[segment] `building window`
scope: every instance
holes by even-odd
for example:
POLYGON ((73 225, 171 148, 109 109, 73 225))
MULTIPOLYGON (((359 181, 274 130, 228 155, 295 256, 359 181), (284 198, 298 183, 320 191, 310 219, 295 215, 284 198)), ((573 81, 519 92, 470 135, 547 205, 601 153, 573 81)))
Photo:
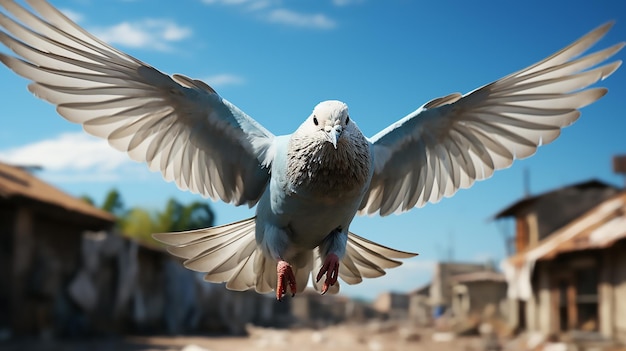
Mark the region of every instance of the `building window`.
POLYGON ((576 303, 578 315, 578 321, 577 325, 578 329, 589 331, 598 331, 598 274, 597 269, 591 268, 584 269, 576 270, 576 303))

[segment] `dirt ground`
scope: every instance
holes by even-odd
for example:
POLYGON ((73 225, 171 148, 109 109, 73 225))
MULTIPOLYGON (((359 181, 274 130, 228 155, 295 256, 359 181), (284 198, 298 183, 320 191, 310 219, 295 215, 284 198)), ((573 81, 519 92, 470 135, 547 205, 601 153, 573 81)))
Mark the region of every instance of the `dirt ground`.
POLYGON ((278 351, 289 350, 297 351, 322 350, 409 351, 431 350, 446 351, 456 351, 485 350, 485 343, 478 337, 454 337, 450 334, 433 334, 432 331, 398 326, 351 326, 341 325, 318 330, 305 329, 293 330, 280 330, 260 328, 249 328, 249 337, 214 337, 196 336, 162 337, 136 337, 82 340, 56 340, 52 341, 24 340, 0 343, 0 351, 106 351, 110 350, 131 351, 231 351, 266 350, 278 351))

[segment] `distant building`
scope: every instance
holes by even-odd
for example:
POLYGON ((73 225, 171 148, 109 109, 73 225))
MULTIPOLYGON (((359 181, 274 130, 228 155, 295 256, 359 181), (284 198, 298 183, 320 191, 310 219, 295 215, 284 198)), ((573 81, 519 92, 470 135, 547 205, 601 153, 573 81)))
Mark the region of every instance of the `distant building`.
POLYGON ((391 319, 406 319, 409 317, 410 295, 406 293, 386 292, 379 295, 372 304, 372 307, 378 312, 391 319))
POLYGON ((510 307, 510 324, 520 330, 538 331, 545 335, 565 333, 595 333, 611 340, 626 342, 626 250, 626 192, 596 181, 591 181, 549 192, 530 201, 521 200, 525 204, 507 209, 500 215, 514 215, 518 223, 516 238, 520 250, 502 263, 508 285, 508 295, 510 307))
POLYGON ((493 272, 494 268, 486 264, 474 263, 448 262, 438 262, 435 268, 432 281, 429 288, 429 302, 432 307, 433 317, 437 318, 451 311, 454 293, 455 277, 472 273, 485 272, 493 272))
POLYGON ((486 270, 475 272, 457 275, 452 277, 452 313, 455 318, 462 319, 477 318, 475 319, 490 318, 502 318, 507 314, 506 303, 507 283, 502 273, 486 270))
POLYGON ((428 326, 441 317, 451 318, 458 322, 471 316, 482 316, 485 309, 491 308, 491 317, 502 317, 505 313, 501 307, 506 299, 506 283, 502 274, 495 271, 493 266, 478 263, 440 262, 435 265, 432 282, 408 293, 386 292, 379 295, 372 304, 373 308, 386 317, 392 319, 404 319, 420 326, 428 326))
POLYGON ((72 303, 64 285, 75 275, 81 255, 81 235, 86 230, 106 230, 113 226, 115 218, 110 214, 92 206, 40 180, 24 169, 0 163, 0 330, 18 334, 46 332, 68 328, 74 322, 71 317, 76 306, 72 303))
POLYGON ((431 326, 433 317, 429 294, 430 288, 430 283, 429 283, 409 293, 409 320, 418 326, 431 326))
POLYGON ((367 310, 365 306, 342 295, 322 295, 318 292, 312 289, 307 289, 289 300, 291 314, 294 319, 294 325, 310 327, 321 327, 335 324, 349 320, 362 320, 367 318, 371 313, 367 310))

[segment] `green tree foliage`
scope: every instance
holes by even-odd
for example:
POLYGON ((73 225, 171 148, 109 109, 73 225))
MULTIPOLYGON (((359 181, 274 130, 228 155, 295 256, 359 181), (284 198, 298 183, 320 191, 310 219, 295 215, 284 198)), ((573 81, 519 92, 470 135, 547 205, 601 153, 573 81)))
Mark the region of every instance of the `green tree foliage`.
POLYGON ((122 200, 121 195, 117 189, 113 189, 108 192, 104 202, 101 207, 104 210, 113 214, 117 216, 123 215, 124 210, 124 205, 122 200))
POLYGON ((117 224, 119 230, 125 235, 147 243, 154 243, 154 239, 150 236, 154 233, 171 232, 198 229, 213 226, 215 216, 209 204, 196 201, 189 204, 183 204, 172 198, 168 200, 163 210, 150 210, 139 207, 134 207, 129 209, 125 209, 121 195, 117 190, 113 189, 107 195, 101 208, 116 215, 118 219, 117 224))
POLYGON ((95 201, 90 196, 86 195, 83 195, 79 198, 90 205, 95 206, 95 201))
POLYGON ((127 211, 124 216, 118 219, 118 226, 120 231, 125 235, 141 241, 152 243, 153 241, 151 234, 156 233, 160 231, 154 220, 154 214, 143 208, 136 207, 127 211))
POLYGON ((213 212, 207 203, 193 202, 188 205, 181 204, 174 199, 170 199, 162 212, 157 213, 157 221, 160 227, 166 232, 188 230, 204 228, 213 225, 214 216, 213 212))

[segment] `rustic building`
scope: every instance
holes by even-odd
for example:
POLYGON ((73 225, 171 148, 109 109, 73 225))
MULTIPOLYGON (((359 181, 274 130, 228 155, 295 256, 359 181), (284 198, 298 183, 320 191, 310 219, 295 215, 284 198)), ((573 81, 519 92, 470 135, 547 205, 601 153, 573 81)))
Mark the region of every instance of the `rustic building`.
POLYGON ((335 324, 346 321, 350 317, 360 318, 362 314, 367 314, 367 311, 363 310, 358 306, 353 304, 347 297, 340 295, 321 295, 319 292, 312 289, 307 289, 289 300, 291 313, 297 325, 311 327, 320 327, 335 324))
MULTIPOLYGON (((520 329, 540 332, 545 335, 566 333, 572 335, 598 334, 610 340, 626 342, 626 254, 626 192, 622 191, 593 205, 586 211, 546 236, 536 244, 528 247, 503 262, 503 267, 509 287, 508 294, 511 308, 510 323, 520 329)), ((571 199, 560 206, 590 207, 587 203, 571 199)), ((547 208, 542 217, 550 216, 547 208)))
POLYGON ((409 319, 414 325, 425 327, 431 325, 433 317, 429 294, 430 290, 430 283, 416 289, 409 293, 409 307, 408 311, 409 319))
POLYGON ((506 281, 502 273, 487 270, 457 275, 452 277, 452 313, 455 318, 459 319, 503 318, 506 314, 506 294, 507 288, 506 281))
POLYGON ((414 325, 423 326, 429 326, 442 317, 448 322, 453 320, 458 323, 472 317, 482 318, 487 310, 490 317, 500 318, 506 314, 506 282, 503 275, 495 271, 493 266, 487 264, 451 262, 440 262, 435 265, 432 279, 430 283, 408 293, 385 292, 379 295, 372 303, 373 308, 387 318, 407 320, 414 325))
POLYGON ((141 245, 137 256, 139 273, 133 296, 128 305, 133 312, 131 323, 135 331, 147 333, 187 334, 192 333, 204 333, 242 335, 246 333, 246 325, 251 324, 259 326, 283 327, 291 320, 289 305, 285 303, 278 303, 272 294, 262 295, 252 291, 237 292, 226 289, 224 284, 209 283, 203 280, 204 273, 193 272, 185 268, 180 260, 172 256, 159 247, 141 245))
POLYGON ((454 291, 453 288, 455 284, 454 280, 456 276, 472 273, 488 271, 494 271, 493 267, 485 264, 475 263, 445 262, 439 262, 435 267, 433 277, 429 289, 429 302, 433 309, 433 316, 437 318, 445 314, 450 314, 452 305, 454 291))
POLYGON ((410 305, 410 294, 393 292, 386 292, 377 296, 372 305, 374 309, 388 318, 393 319, 406 319, 409 317, 410 305))
POLYGON ((615 195, 619 190, 615 187, 597 180, 591 180, 567 186, 534 196, 526 197, 507 207, 495 215, 495 219, 513 218, 515 222, 514 252, 520 252, 536 245, 541 240, 558 229, 562 227, 588 210, 611 196, 615 195))
POLYGON ((281 307, 272 296, 259 295, 252 291, 238 292, 227 290, 223 284, 210 283, 203 280, 203 274, 186 269, 180 260, 167 253, 161 246, 133 241, 114 232, 85 232, 82 241, 82 257, 80 269, 67 287, 71 297, 85 315, 85 322, 75 334, 83 334, 93 331, 123 334, 176 334, 205 333, 239 335, 246 334, 246 325, 281 326, 290 320, 289 310, 281 307))
POLYGON ((76 322, 73 318, 76 307, 65 289, 66 285, 75 275, 81 255, 81 237, 84 230, 100 230, 112 228, 114 217, 108 213, 94 207, 79 199, 75 198, 40 180, 24 169, 0 163, 0 329, 16 334, 63 332, 76 322))
POLYGON ((108 334, 173 334, 198 333, 244 334, 247 325, 284 326, 292 319, 288 304, 278 304, 273 297, 254 293, 229 291, 223 285, 204 282, 202 274, 185 269, 178 259, 170 255, 160 246, 137 242, 115 232, 113 216, 38 179, 26 170, 0 163, 0 338, 18 335, 40 335, 44 337, 108 334))

